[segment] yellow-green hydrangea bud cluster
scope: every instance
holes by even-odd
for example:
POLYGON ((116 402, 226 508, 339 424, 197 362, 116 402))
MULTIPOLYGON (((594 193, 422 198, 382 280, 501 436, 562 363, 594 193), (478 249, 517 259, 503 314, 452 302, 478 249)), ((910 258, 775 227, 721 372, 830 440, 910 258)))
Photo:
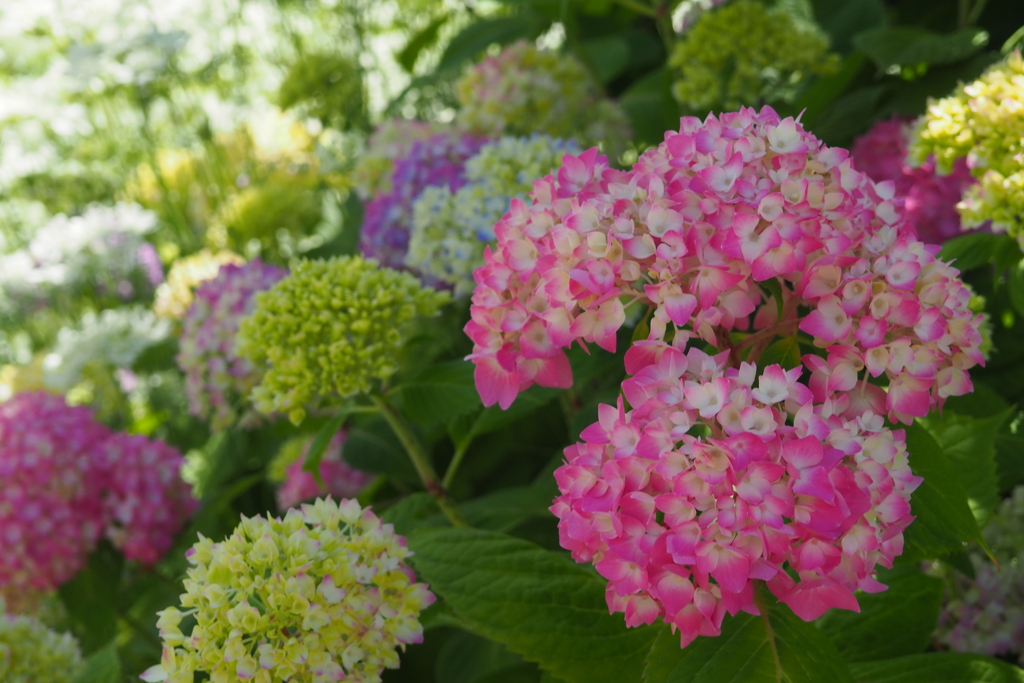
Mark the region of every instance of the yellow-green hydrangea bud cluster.
POLYGON ((680 71, 681 77, 673 86, 675 96, 682 103, 703 116, 709 109, 734 110, 742 106, 754 106, 790 98, 810 75, 833 73, 838 67, 838 56, 828 53, 829 42, 822 32, 779 9, 769 9, 755 0, 739 0, 704 13, 677 44, 669 64, 680 71))
POLYGON ((489 57, 469 70, 455 85, 460 106, 456 120, 459 126, 473 133, 496 137, 504 135, 522 136, 539 133, 567 139, 576 138, 584 147, 601 142, 610 156, 615 156, 631 135, 628 119, 621 107, 604 96, 599 85, 580 62, 571 56, 540 49, 524 40, 507 47, 496 56, 489 57))
POLYGON ((1024 59, 1018 51, 1008 56, 1006 60, 990 68, 977 80, 961 87, 950 96, 931 103, 916 130, 910 155, 920 163, 933 153, 941 172, 948 173, 958 158, 966 157, 972 172, 981 181, 969 189, 958 206, 964 226, 974 227, 991 220, 994 229, 1007 231, 1024 241, 1024 106, 1024 59))
POLYGON ((71 683, 82 669, 83 662, 77 642, 71 635, 56 633, 33 616, 4 614, 5 604, 0 598, 0 680, 4 683, 71 683))
POLYGON ((267 414, 286 413, 295 425, 303 420, 308 409, 317 407, 323 399, 342 398, 371 390, 375 381, 387 379, 397 370, 404 329, 417 315, 432 317, 449 298, 447 293, 423 288, 414 276, 379 266, 376 260, 349 256, 315 261, 300 261, 291 274, 266 291, 256 295, 256 310, 241 323, 236 351, 257 366, 268 368, 251 396, 258 410, 267 414))
POLYGON ((455 286, 457 296, 471 292, 474 286, 473 271, 483 264, 484 246, 495 239, 494 224, 508 211, 512 198, 526 199, 535 181, 559 168, 564 153, 577 154, 581 151, 575 142, 538 134, 527 138, 504 137, 482 147, 479 153, 467 161, 465 169, 466 184, 453 193, 445 186, 428 186, 413 203, 414 218, 406 261, 406 266, 455 286))
POLYGON ((206 672, 214 683, 244 680, 265 683, 379 682, 383 668, 398 668, 399 660, 396 648, 423 640, 419 613, 435 600, 425 584, 419 583, 404 561, 411 554, 401 536, 354 500, 333 501, 329 497, 287 512, 283 519, 245 518, 227 540, 217 544, 202 536, 187 554, 190 564, 180 610, 173 607, 159 613, 158 625, 164 645, 161 664, 142 674, 148 682, 192 683, 194 672, 206 672), (184 620, 194 624, 187 635, 181 628, 184 620))

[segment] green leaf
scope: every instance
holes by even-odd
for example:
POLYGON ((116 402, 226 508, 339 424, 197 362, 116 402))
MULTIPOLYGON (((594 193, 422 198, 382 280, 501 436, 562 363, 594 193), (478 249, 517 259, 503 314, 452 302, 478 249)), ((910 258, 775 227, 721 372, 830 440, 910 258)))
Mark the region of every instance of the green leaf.
POLYGON ((977 28, 966 28, 946 34, 938 34, 916 26, 888 26, 868 30, 860 33, 853 38, 853 44, 870 58, 882 72, 891 73, 904 67, 914 67, 920 65, 939 65, 961 61, 970 57, 983 48, 988 43, 988 32, 977 28))
POLYGON ((873 594, 859 594, 860 613, 834 609, 824 615, 816 624, 833 642, 844 659, 849 662, 873 660, 921 653, 928 647, 938 619, 943 599, 943 582, 939 579, 915 572, 887 580, 888 590, 873 594))
POLYGON ((413 35, 402 50, 396 55, 396 59, 407 73, 413 73, 416 61, 423 50, 436 43, 440 30, 452 15, 445 13, 430 22, 422 29, 413 35))
POLYGON ((375 416, 349 428, 343 447, 343 458, 350 465, 365 472, 388 475, 411 483, 420 480, 402 445, 384 418, 379 416, 375 416))
POLYGON ((758 366, 762 369, 771 365, 776 364, 787 370, 801 366, 800 346, 797 336, 792 336, 777 340, 766 348, 758 361, 758 366))
POLYGON ((992 262, 996 254, 1007 249, 1015 250, 1019 253, 1019 248, 1013 238, 1003 233, 976 233, 956 237, 944 243, 938 257, 946 261, 953 260, 954 266, 963 272, 992 262))
POLYGON ((349 403, 342 407, 338 413, 320 428, 309 446, 301 470, 312 474, 319 486, 324 487, 320 472, 320 466, 325 452, 331 441, 339 431, 352 411, 353 404, 349 403))
POLYGON ((595 75, 601 83, 608 83, 625 70, 629 63, 630 49, 629 43, 622 37, 617 35, 610 35, 585 41, 581 45, 595 71, 595 75))
POLYGON ((477 529, 422 529, 409 538, 417 570, 431 586, 477 634, 500 643, 568 683, 620 683, 639 680, 645 657, 657 630, 649 627, 626 629, 621 615, 610 615, 605 602, 605 580, 577 564, 563 554, 547 551, 533 544, 496 533, 477 529))
POLYGON ((395 533, 404 536, 408 536, 426 520, 439 513, 436 499, 431 495, 425 492, 416 492, 405 497, 387 509, 381 514, 381 518, 394 526, 395 533))
POLYGON ((932 653, 919 655, 861 663, 850 666, 857 680, 870 683, 1024 683, 1024 670, 1001 661, 980 655, 961 653, 932 653))
POLYGON ((784 299, 781 285, 777 278, 771 278, 758 283, 770 296, 774 298, 776 305, 778 318, 781 320, 784 306, 784 299))
POLYGON ((1024 268, 1022 268, 1023 263, 1018 263, 1008 270, 1006 280, 1008 292, 1011 304, 1018 314, 1024 314, 1024 268))
POLYGON ((1009 408, 983 419, 957 413, 947 408, 942 415, 934 414, 921 420, 922 425, 930 432, 958 472, 972 511, 979 525, 983 526, 994 512, 999 503, 999 497, 995 454, 995 441, 1000 429, 1014 411, 1009 408))
POLYGON ((513 424, 522 418, 551 402, 559 393, 558 389, 535 386, 518 395, 516 399, 506 411, 496 405, 485 408, 468 426, 464 424, 453 424, 452 437, 455 442, 459 443, 466 439, 470 440, 513 424))
MULTIPOLYGON (((497 680, 504 681, 506 676, 520 668, 527 667, 527 673, 532 673, 532 678, 524 679, 536 681, 537 676, 536 667, 524 663, 521 657, 511 653, 503 645, 468 632, 460 632, 451 636, 446 642, 439 653, 435 671, 435 679, 447 683, 477 683, 495 676, 501 676, 497 680)), ((513 674, 507 679, 511 681, 520 680, 513 674)))
POLYGON ((116 641, 113 640, 87 658, 82 672, 74 679, 73 683, 120 683, 122 679, 121 663, 117 651, 116 641))
POLYGON ((415 422, 424 424, 444 423, 482 408, 481 401, 475 386, 473 363, 461 360, 455 360, 430 366, 414 378, 390 390, 388 394, 402 410, 405 416, 415 422))
POLYGON ((905 549, 903 557, 906 561, 936 558, 948 552, 961 550, 964 542, 975 541, 984 544, 977 522, 971 511, 962 482, 962 473, 955 468, 947 455, 923 425, 916 423, 906 429, 909 462, 912 472, 925 480, 911 497, 912 513, 917 517, 904 533, 905 549))
POLYGON ((767 607, 766 614, 755 616, 744 613, 725 619, 720 637, 699 637, 685 648, 680 648, 679 637, 665 628, 660 631, 648 657, 643 678, 644 683, 821 683, 854 683, 849 670, 827 638, 812 625, 802 621, 783 605, 775 603, 767 607))
POLYGON ((1006 495, 1014 488, 1024 482, 1024 435, 1008 433, 997 434, 995 441, 997 473, 999 490, 1001 495, 1006 495))
POLYGON ((842 54, 849 52, 853 46, 853 37, 860 32, 880 26, 885 23, 885 8, 881 0, 812 0, 815 20, 830 37, 832 49, 842 54))
POLYGON ((666 67, 661 67, 633 83, 619 98, 619 103, 629 117, 636 141, 640 143, 656 144, 662 142, 665 130, 676 129, 679 124, 679 109, 671 91, 673 79, 672 72, 666 67))
POLYGON ((846 144, 865 129, 874 116, 879 103, 888 90, 887 85, 874 85, 850 91, 836 100, 821 113, 810 129, 830 145, 846 144))
POLYGON ((86 653, 100 649, 117 635, 117 606, 120 595, 121 572, 124 558, 108 544, 103 542, 89 557, 87 566, 70 581, 62 585, 58 590, 61 601, 66 609, 72 625, 72 630, 86 653))
POLYGON ((813 128, 818 117, 825 111, 829 104, 836 100, 850 85, 863 68, 866 59, 861 52, 853 52, 844 57, 838 71, 833 74, 817 78, 799 97, 794 106, 795 110, 804 112, 802 120, 806 126, 813 128))
POLYGON ((540 34, 547 26, 538 21, 535 14, 519 13, 512 16, 483 19, 468 26, 449 42, 436 71, 456 69, 474 58, 493 44, 505 45, 522 38, 533 38, 540 34))

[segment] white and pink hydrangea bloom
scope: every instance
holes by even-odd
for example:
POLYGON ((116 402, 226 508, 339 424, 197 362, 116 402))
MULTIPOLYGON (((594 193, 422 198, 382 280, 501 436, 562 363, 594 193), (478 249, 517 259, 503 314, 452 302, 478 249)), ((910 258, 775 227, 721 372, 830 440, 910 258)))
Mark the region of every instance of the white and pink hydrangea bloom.
POLYGON ((827 148, 795 121, 766 108, 687 119, 627 172, 613 170, 595 149, 565 160, 559 173, 536 181, 531 204, 516 201, 495 228, 497 243, 478 270, 467 334, 473 339, 477 386, 484 403, 507 407, 530 385, 569 387, 573 376, 564 350, 574 342, 591 342, 611 352, 631 306, 649 307, 649 335, 626 351, 625 403, 602 407, 599 419, 566 454, 566 464, 556 472, 561 494, 554 503, 563 545, 580 561, 592 561, 609 581, 608 604, 634 626, 661 617, 680 630, 684 646, 698 635, 717 634, 725 613, 756 612, 752 582, 761 580, 802 618, 812 620, 831 607, 858 609, 854 590, 882 590, 872 573, 902 552, 902 532, 911 521, 909 496, 920 483, 908 466, 904 431, 888 428, 884 418, 906 424, 972 389, 967 370, 981 362, 979 319, 967 309, 969 294, 954 268, 936 258, 938 248, 920 242, 892 199, 892 188, 854 170, 846 150, 827 148), (759 366, 760 354, 777 338, 798 338, 806 351, 801 367, 759 366))
POLYGON ((129 559, 152 565, 168 551, 174 537, 198 505, 179 475, 183 457, 169 445, 143 437, 115 433, 96 421, 88 408, 68 406, 62 396, 40 392, 27 392, 0 404, 0 519, 0 594, 15 611, 30 606, 35 599, 67 582, 84 567, 89 554, 103 536, 109 538, 129 559))

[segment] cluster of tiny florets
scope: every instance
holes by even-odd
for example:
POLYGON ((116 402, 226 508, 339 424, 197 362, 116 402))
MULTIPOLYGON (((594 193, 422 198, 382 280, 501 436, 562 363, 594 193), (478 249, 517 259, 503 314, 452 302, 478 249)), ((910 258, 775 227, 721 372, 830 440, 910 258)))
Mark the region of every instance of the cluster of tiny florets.
POLYGON ((675 48, 669 64, 681 74, 673 87, 676 99, 701 115, 709 109, 726 110, 785 100, 811 75, 832 73, 838 67, 838 57, 828 53, 828 41, 824 34, 807 28, 782 9, 768 9, 761 3, 750 0, 737 0, 724 6, 702 13, 675 48))
POLYGON ((464 167, 467 160, 476 154, 488 140, 479 136, 448 132, 414 142, 404 156, 396 159, 390 179, 390 188, 387 193, 378 195, 366 205, 364 221, 360 232, 360 249, 364 256, 377 259, 386 267, 401 268, 404 264, 408 247, 410 228, 413 221, 413 203, 425 188, 432 186, 445 187, 452 191, 458 190, 465 182, 464 167))
POLYGON ((930 244, 940 244, 962 233, 960 217, 956 207, 965 191, 976 182, 968 167, 965 159, 957 159, 948 173, 942 174, 938 172, 934 158, 930 156, 917 166, 908 163, 909 148, 913 127, 907 122, 896 118, 876 123, 867 133, 856 140, 851 150, 854 165, 876 182, 892 182, 895 186, 897 208, 901 209, 920 240, 930 244))
POLYGON ((83 660, 77 642, 70 634, 60 634, 50 629, 33 616, 5 614, 4 600, 0 598, 0 679, 6 683, 72 683, 83 669, 83 660))
POLYGON ((180 339, 180 351, 177 357, 178 364, 186 376, 185 388, 191 413, 211 419, 211 429, 220 430, 238 420, 243 424, 251 424, 257 415, 248 407, 248 395, 260 378, 260 372, 249 360, 238 355, 234 348, 242 319, 255 309, 255 294, 271 287, 287 274, 285 270, 256 259, 244 265, 223 265, 216 277, 201 284, 195 292, 195 298, 186 314, 180 339))
POLYGON ((528 138, 506 137, 484 146, 477 155, 468 160, 465 167, 466 184, 454 192, 447 186, 431 186, 424 189, 413 205, 413 223, 406 265, 419 272, 454 286, 458 295, 473 289, 472 271, 482 263, 484 246, 495 239, 494 225, 508 209, 511 198, 525 198, 536 180, 557 169, 564 153, 579 154, 577 143, 535 134, 528 138))
POLYGON ((184 459, 180 452, 166 443, 139 435, 115 433, 103 442, 96 457, 108 475, 105 482, 104 500, 106 517, 105 534, 127 559, 148 565, 155 564, 171 548, 174 538, 198 507, 189 485, 182 480, 181 471, 184 459))
POLYGON ((939 248, 918 243, 894 204, 892 185, 877 185, 853 167, 847 151, 827 148, 795 121, 766 108, 698 119, 689 117, 627 172, 614 171, 595 150, 564 158, 560 171, 537 182, 529 204, 517 200, 495 228, 497 243, 478 270, 467 332, 474 342, 477 387, 485 404, 507 406, 530 385, 570 387, 573 375, 564 351, 573 342, 592 342, 612 352, 630 306, 645 306, 647 334, 628 349, 623 392, 632 409, 602 407, 600 422, 582 433, 585 443, 566 449, 567 463, 556 474, 562 495, 554 503, 563 544, 609 579, 609 605, 634 625, 661 617, 681 630, 684 644, 700 634, 716 634, 725 611, 754 610, 751 581, 762 580, 799 615, 810 620, 830 607, 856 608, 855 590, 882 589, 871 577, 877 563, 887 567, 902 550, 902 531, 910 521, 909 495, 919 483, 907 466, 904 433, 886 428, 882 415, 906 423, 972 388, 967 370, 981 361, 979 319, 968 308, 970 294, 954 269, 934 256, 939 248), (763 351, 776 339, 793 347, 795 368, 758 364, 763 351), (799 357, 795 347, 800 333, 819 352, 799 357), (718 349, 712 355, 686 346, 690 341, 718 349), (781 569, 784 562, 797 571, 798 581, 781 569))
POLYGON ((1024 211, 1024 59, 1018 50, 985 72, 979 79, 961 87, 951 96, 931 103, 917 128, 911 153, 919 163, 934 155, 940 172, 949 173, 958 159, 966 158, 966 162, 980 182, 969 189, 958 206, 965 227, 977 227, 990 220, 994 228, 1024 240, 1024 211))
POLYGON ((958 572, 948 577, 946 597, 936 633, 937 641, 958 652, 970 652, 1002 657, 1015 656, 1024 664, 1024 486, 1017 486, 1010 498, 1003 501, 995 515, 983 529, 983 536, 999 565, 994 564, 979 547, 973 547, 968 552, 975 574, 974 580, 958 572))
POLYGON ((460 105, 455 122, 471 131, 491 136, 524 136, 540 133, 566 139, 577 139, 586 144, 602 143, 610 153, 616 154, 630 135, 628 119, 619 105, 604 96, 600 87, 581 63, 572 56, 540 49, 524 40, 507 47, 497 55, 486 59, 470 69, 455 85, 460 105))
POLYGON ((384 120, 369 138, 365 149, 352 173, 354 186, 361 199, 367 201, 377 196, 389 194, 392 189, 391 177, 394 170, 395 161, 408 155, 414 143, 445 133, 445 124, 415 120, 397 119, 384 120))
POLYGON ((149 565, 160 558, 195 507, 188 488, 180 479, 181 454, 163 443, 112 432, 95 420, 88 408, 68 406, 60 395, 31 392, 19 394, 0 406, 0 508, 0 595, 17 610, 30 605, 36 598, 68 581, 84 566, 87 556, 105 534, 130 558, 149 565))
POLYGON ((332 438, 323 454, 318 468, 322 486, 317 481, 313 474, 303 469, 306 455, 313 441, 312 437, 300 437, 286 442, 271 465, 270 479, 281 482, 277 492, 278 509, 283 510, 297 506, 303 502, 321 496, 329 495, 336 498, 354 498, 373 480, 373 476, 352 467, 345 462, 342 455, 345 438, 344 432, 340 432, 332 438))
POLYGON ((433 316, 449 295, 421 287, 415 276, 380 267, 375 260, 356 257, 342 257, 319 261, 300 261, 292 272, 268 291, 257 294, 255 312, 242 321, 237 347, 239 355, 267 370, 252 394, 257 409, 266 414, 281 412, 297 423, 324 399, 343 398, 371 390, 375 381, 384 381, 398 369, 398 354, 403 342, 403 330, 417 315, 433 316))
POLYGON ((168 274, 167 279, 157 290, 153 310, 158 316, 177 320, 183 317, 191 304, 194 296, 194 291, 202 282, 214 278, 224 265, 245 263, 243 258, 229 251, 212 252, 205 249, 190 256, 175 261, 168 274))
POLYGON ((286 681, 379 683, 383 669, 399 667, 397 648, 423 640, 418 614, 435 600, 425 584, 418 583, 404 560, 411 555, 402 537, 352 499, 334 503, 330 498, 289 510, 282 519, 244 518, 231 536, 219 544, 203 538, 186 554, 190 563, 180 610, 172 607, 161 612, 158 624, 164 644, 162 663, 143 674, 145 681, 192 682, 194 672, 206 672, 212 680, 252 680, 256 683, 282 683, 286 681), (180 626, 187 618, 192 624, 190 632, 180 626))

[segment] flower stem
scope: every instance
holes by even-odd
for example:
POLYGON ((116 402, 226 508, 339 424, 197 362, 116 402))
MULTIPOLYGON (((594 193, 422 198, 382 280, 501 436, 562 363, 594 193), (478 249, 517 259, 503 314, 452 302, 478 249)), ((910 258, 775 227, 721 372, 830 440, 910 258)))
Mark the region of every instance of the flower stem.
POLYGON ((453 458, 446 471, 442 483, 446 490, 450 487, 454 479, 455 475, 465 456, 472 442, 472 438, 466 438, 456 445, 456 449, 453 458))
POLYGON ((378 394, 371 394, 370 398, 379 409, 404 447, 419 475, 426 489, 437 501, 440 508, 454 526, 468 526, 446 488, 438 476, 425 450, 409 424, 385 398, 378 394))

